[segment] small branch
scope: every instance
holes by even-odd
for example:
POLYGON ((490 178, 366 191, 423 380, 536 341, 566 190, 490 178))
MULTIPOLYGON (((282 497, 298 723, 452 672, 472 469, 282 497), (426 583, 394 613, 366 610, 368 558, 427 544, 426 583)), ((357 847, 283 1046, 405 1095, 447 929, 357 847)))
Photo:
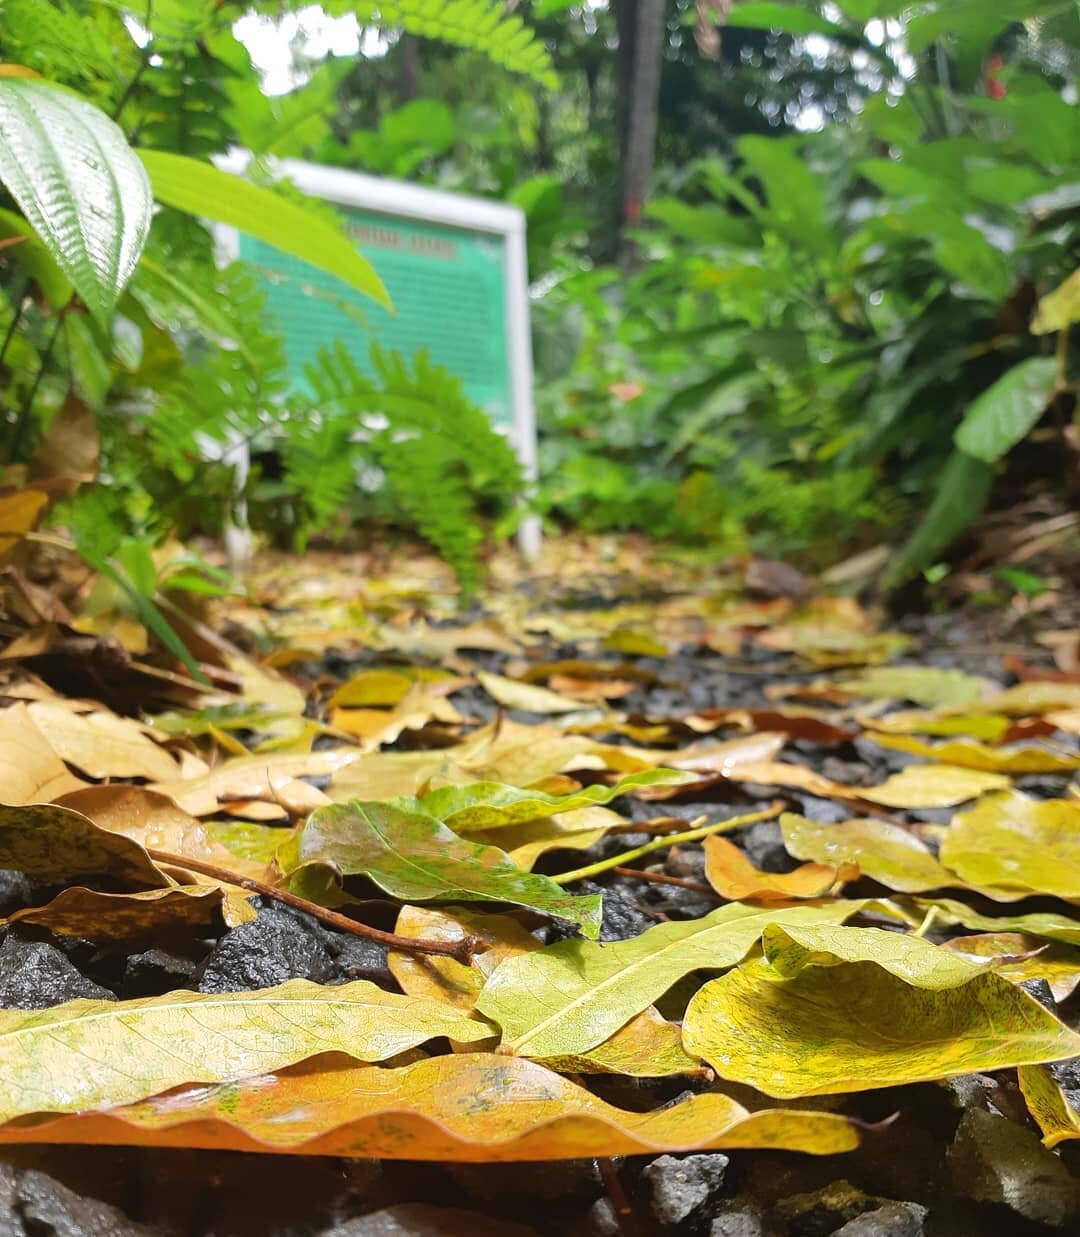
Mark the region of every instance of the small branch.
POLYGON ((556 884, 565 885, 589 878, 617 867, 621 867, 646 854, 681 843, 697 841, 714 834, 731 831, 753 823, 774 818, 786 807, 786 801, 779 800, 773 802, 767 809, 698 827, 682 833, 661 836, 633 849, 575 870, 550 877, 556 884))
POLYGON ((618 866, 612 870, 617 874, 625 877, 638 879, 652 883, 669 884, 695 892, 709 895, 715 898, 719 898, 717 892, 709 886, 694 881, 665 874, 618 866))
POLYGON ((245 876, 203 861, 147 847, 147 852, 154 861, 200 874, 225 884, 233 885, 275 900, 311 915, 327 925, 344 932, 370 939, 402 952, 445 955, 467 966, 474 955, 485 950, 486 946, 478 937, 468 936, 458 941, 436 941, 401 936, 374 928, 265 882, 245 876))

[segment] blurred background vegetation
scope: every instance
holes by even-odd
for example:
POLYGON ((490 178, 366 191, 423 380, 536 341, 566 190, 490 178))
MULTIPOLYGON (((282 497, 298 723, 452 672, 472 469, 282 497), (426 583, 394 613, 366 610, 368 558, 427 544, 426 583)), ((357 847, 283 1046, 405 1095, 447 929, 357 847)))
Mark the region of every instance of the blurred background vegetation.
MULTIPOLYGON (((550 527, 639 531, 722 554, 753 552, 822 567, 879 543, 893 544, 881 583, 895 589, 934 565, 987 505, 1038 480, 1066 504, 1076 497, 1078 445, 1070 329, 1080 315, 1079 6, 1075 0, 609 0, 549 0, 291 4, 266 0, 2 0, 0 56, 79 92, 115 119, 133 145, 205 158, 239 144, 260 158, 295 157, 511 201, 527 212, 541 462, 538 505, 550 527)), ((218 533, 236 497, 226 447, 240 436, 256 450, 245 498, 254 528, 297 545, 368 521, 420 531, 474 584, 483 540, 511 528, 520 481, 512 457, 447 374, 416 358, 384 357, 377 381, 328 352, 312 397, 287 396, 282 349, 250 271, 215 267, 209 231, 168 207, 156 213, 145 253, 109 329, 74 311, 36 245, 0 249, 6 464, 28 468, 72 394, 97 416, 102 484, 77 493, 57 514, 99 560, 179 534, 218 533), (227 458, 204 460, 208 440, 227 458)), ((1 202, 0 232, 20 236, 18 211, 1 202)))

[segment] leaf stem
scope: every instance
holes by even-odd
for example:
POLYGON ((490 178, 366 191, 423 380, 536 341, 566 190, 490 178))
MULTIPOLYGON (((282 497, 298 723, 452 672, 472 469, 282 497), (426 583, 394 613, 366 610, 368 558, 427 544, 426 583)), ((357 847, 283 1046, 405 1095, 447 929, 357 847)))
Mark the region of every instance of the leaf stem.
POLYGON ((617 867, 621 867, 636 859, 660 849, 683 843, 696 841, 713 834, 730 831, 777 816, 786 806, 785 801, 777 800, 766 809, 691 829, 682 833, 665 835, 655 838, 640 846, 578 869, 550 877, 556 884, 565 885, 594 876, 617 867))
POLYGON ((154 861, 204 875, 222 883, 234 885, 302 911, 341 931, 370 939, 402 952, 446 955, 467 966, 472 957, 486 948, 484 942, 472 935, 457 941, 440 941, 406 937, 377 929, 303 898, 288 891, 204 861, 152 848, 145 848, 154 861))

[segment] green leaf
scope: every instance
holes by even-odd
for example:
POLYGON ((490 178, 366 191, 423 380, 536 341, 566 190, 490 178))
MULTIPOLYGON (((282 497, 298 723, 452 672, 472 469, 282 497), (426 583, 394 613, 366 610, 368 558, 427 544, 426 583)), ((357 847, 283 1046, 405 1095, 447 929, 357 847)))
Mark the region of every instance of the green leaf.
POLYGON ((432 999, 391 994, 366 980, 329 988, 298 978, 276 988, 210 995, 179 990, 163 996, 127 1001, 75 1000, 47 1010, 0 1010, 0 1121, 35 1112, 70 1112, 112 1106, 144 1098, 184 1083, 226 1082, 266 1073, 322 1053, 338 1052, 368 1063, 388 1059, 436 1037, 474 1044, 491 1036, 493 1028, 432 999))
POLYGON ((734 6, 727 15, 724 24, 734 28, 769 30, 798 35, 819 34, 850 37, 849 32, 818 14, 796 5, 777 3, 762 2, 758 3, 740 3, 734 6))
POLYGON ((843 691, 873 699, 891 698, 910 701, 925 706, 947 705, 954 706, 970 704, 980 699, 986 686, 985 680, 958 670, 918 666, 871 667, 856 679, 843 680, 839 685, 843 691))
POLYGON ((763 929, 763 956, 705 985, 690 1001, 683 1024, 686 1049, 704 1058, 721 1077, 747 1084, 773 1096, 794 1097, 862 1090, 1063 1059, 1080 1052, 1080 1038, 1025 992, 1002 977, 922 939, 877 929, 791 926, 775 923, 763 929))
POLYGON ((344 876, 365 875, 394 897, 417 902, 436 900, 500 902, 519 905, 578 924, 586 935, 595 938, 600 932, 601 896, 574 897, 546 877, 522 871, 501 849, 463 840, 432 816, 387 804, 353 800, 347 804, 332 804, 317 809, 310 815, 297 844, 298 865, 330 865, 344 876))
POLYGON ((905 828, 875 819, 859 819, 833 824, 818 823, 786 812, 780 819, 786 850, 795 858, 833 864, 856 862, 862 873, 891 889, 906 892, 919 892, 959 884, 959 879, 940 864, 929 849, 905 828))
POLYGON ((970 929, 991 932, 1017 932, 1067 944, 1080 946, 1080 920, 1057 914, 1042 912, 1023 915, 990 916, 979 913, 964 903, 955 900, 934 898, 936 899, 912 899, 920 912, 925 913, 933 909, 937 923, 949 925, 960 924, 970 929))
POLYGON ((699 920, 661 923, 633 939, 602 944, 569 940, 503 961, 489 978, 476 1003, 476 1009, 503 1028, 503 1048, 520 1055, 542 1058, 576 1055, 597 1046, 651 1004, 681 978, 696 970, 717 970, 736 965, 756 943, 768 923, 807 924, 841 922, 862 908, 863 902, 850 900, 819 906, 769 910, 737 903, 726 905, 699 920))
POLYGON ((971 404, 954 436, 955 445, 972 458, 991 464, 1003 457, 1010 449, 1024 438, 1042 416, 1054 386, 1057 364, 1053 358, 1034 357, 1014 366, 971 404))
POLYGON ((994 473, 989 465, 958 449, 952 454, 941 473, 934 499, 924 519, 902 548, 882 577, 882 586, 886 591, 897 588, 937 560, 950 544, 980 513, 988 500, 994 473))
POLYGON ((391 304, 387 291, 370 263, 359 253, 345 231, 269 189, 202 162, 182 155, 141 149, 138 153, 150 177, 155 198, 166 205, 231 226, 340 279, 389 309, 391 304))
POLYGON ((7 76, 0 79, 0 178, 94 318, 105 324, 134 269, 146 239, 152 211, 152 197, 147 176, 118 126, 91 103, 39 80, 7 76))
POLYGON ((0 209, 0 238, 6 239, 18 237, 26 238, 8 253, 23 266, 28 276, 36 281, 52 309, 61 310, 72 296, 72 284, 60 269, 49 249, 39 237, 26 219, 12 211, 0 209))
POLYGON ((564 795, 552 795, 493 782, 481 782, 464 785, 441 787, 415 800, 403 800, 398 805, 407 810, 418 810, 441 821, 454 830, 469 832, 509 826, 595 806, 601 806, 640 787, 696 780, 693 775, 678 770, 655 769, 629 775, 612 786, 595 785, 564 795))

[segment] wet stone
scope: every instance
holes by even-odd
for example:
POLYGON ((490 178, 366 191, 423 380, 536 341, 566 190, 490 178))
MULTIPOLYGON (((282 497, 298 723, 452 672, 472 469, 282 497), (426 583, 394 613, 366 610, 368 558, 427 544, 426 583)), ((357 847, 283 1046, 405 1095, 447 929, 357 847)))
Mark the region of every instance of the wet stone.
POLYGON ((794 1195, 779 1202, 776 1208, 777 1215, 802 1237, 831 1237, 835 1230, 867 1211, 880 1206, 887 1200, 873 1198, 842 1178, 812 1192, 794 1195))
POLYGON ((343 982, 362 979, 396 991, 398 986, 388 967, 388 950, 385 946, 374 940, 341 932, 327 931, 321 936, 337 970, 338 978, 343 982))
POLYGON ((44 941, 25 941, 10 933, 0 946, 0 1008, 44 1009, 75 999, 115 1000, 115 994, 83 975, 59 949, 44 941))
POLYGON ((31 904, 33 893, 31 881, 25 873, 14 870, 0 869, 0 916, 6 916, 31 904))
MULTIPOLYGON (((636 904, 637 899, 634 894, 619 886, 613 885, 603 890, 603 916, 600 937, 601 942, 625 940, 639 935, 657 922, 641 911, 636 904)), ((590 887, 589 892, 593 892, 594 888, 590 887)))
POLYGON ((281 910, 265 908, 259 911, 257 919, 234 927, 224 934, 204 963, 198 977, 198 992, 219 993, 250 990, 274 986, 296 977, 323 983, 334 977, 337 970, 329 952, 314 931, 296 917, 281 910))
POLYGON ((117 1208, 94 1199, 82 1197, 43 1172, 29 1169, 20 1174, 17 1187, 16 1202, 27 1233, 36 1237, 150 1237, 158 1231, 133 1222, 117 1208))
POLYGON ((793 859, 784 846, 782 830, 778 822, 774 820, 757 822, 745 830, 740 830, 733 840, 741 847, 752 864, 761 871, 781 873, 793 870, 798 861, 793 859))
POLYGON ((711 1218, 709 1237, 774 1237, 776 1230, 768 1225, 759 1210, 748 1204, 728 1204, 711 1218))
POLYGON ((1063 1228, 1080 1212, 1080 1187, 1061 1160, 1043 1145, 1033 1130, 985 1111, 970 1108, 964 1114, 947 1155, 954 1186, 960 1195, 978 1202, 1002 1204, 1023 1217, 1037 1223, 1063 1228))
POLYGON ((729 1160, 727 1156, 716 1153, 677 1157, 666 1154, 654 1160, 644 1170, 644 1177, 648 1184, 651 1196, 651 1211, 658 1223, 667 1228, 673 1228, 701 1209, 722 1189, 729 1160))
POLYGON ((191 959, 169 953, 160 949, 152 949, 131 956, 127 959, 121 990, 124 999, 129 999, 159 995, 175 989, 192 988, 196 965, 191 959))
POLYGON ((866 1212, 845 1224, 834 1232, 830 1237, 924 1237, 927 1208, 915 1203, 889 1201, 874 1210, 866 1212))

